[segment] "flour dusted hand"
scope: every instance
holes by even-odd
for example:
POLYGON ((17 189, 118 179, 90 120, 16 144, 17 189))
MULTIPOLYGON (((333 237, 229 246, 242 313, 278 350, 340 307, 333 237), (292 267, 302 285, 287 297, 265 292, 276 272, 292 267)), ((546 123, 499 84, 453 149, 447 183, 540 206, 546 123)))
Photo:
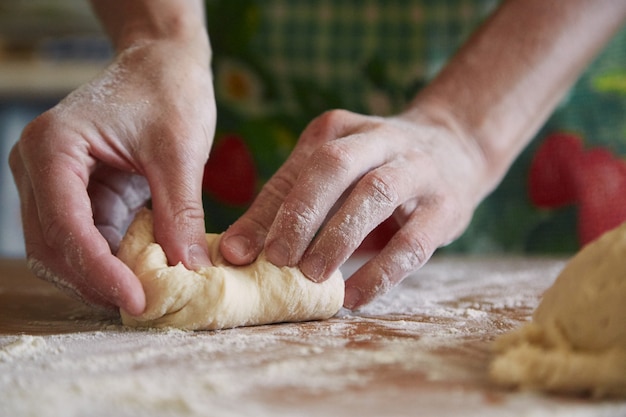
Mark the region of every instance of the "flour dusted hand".
POLYGON ((138 214, 122 241, 118 255, 138 276, 146 294, 146 310, 140 316, 133 316, 121 310, 123 323, 130 326, 143 327, 173 327, 192 330, 209 330, 283 322, 291 322, 331 318, 342 306, 344 295, 344 283, 341 273, 337 270, 325 283, 315 283, 305 278, 297 268, 285 267, 279 268, 266 261, 263 253, 253 264, 245 266, 230 266, 219 254, 219 235, 207 234, 207 241, 213 266, 201 268, 197 271, 191 271, 182 265, 168 266, 166 257, 161 247, 154 241, 151 211, 144 209, 138 214))

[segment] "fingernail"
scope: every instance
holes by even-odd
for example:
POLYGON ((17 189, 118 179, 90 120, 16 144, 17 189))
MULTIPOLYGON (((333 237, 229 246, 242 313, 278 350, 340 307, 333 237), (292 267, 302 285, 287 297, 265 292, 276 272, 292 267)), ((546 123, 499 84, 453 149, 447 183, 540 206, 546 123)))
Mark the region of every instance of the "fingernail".
POLYGON ((190 265, 193 269, 197 269, 211 265, 211 262, 206 252, 200 245, 195 244, 190 246, 188 252, 190 265))
POLYGON ((359 303, 361 299, 361 294, 360 290, 350 287, 352 288, 346 288, 345 292, 344 303, 344 307, 348 309, 352 309, 359 304, 359 303))
POLYGON ((242 235, 236 235, 228 238, 225 243, 236 256, 241 258, 245 258, 249 254, 251 246, 251 243, 249 239, 242 235))
POLYGON ((312 281, 316 282, 320 282, 324 277, 325 272, 327 263, 325 258, 318 254, 314 254, 305 258, 300 267, 304 275, 312 281))
POLYGON ((266 251, 267 258, 270 262, 279 267, 288 266, 290 261, 290 250, 288 245, 282 240, 278 240, 269 245, 266 251))

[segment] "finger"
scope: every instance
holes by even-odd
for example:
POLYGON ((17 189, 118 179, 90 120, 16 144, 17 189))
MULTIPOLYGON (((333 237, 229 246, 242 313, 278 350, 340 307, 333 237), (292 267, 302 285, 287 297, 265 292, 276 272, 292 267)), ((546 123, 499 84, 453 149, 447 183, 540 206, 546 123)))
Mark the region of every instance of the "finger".
MULTIPOLYGON (((416 194, 416 183, 414 179, 418 177, 418 161, 403 160, 384 165, 366 174, 356 185, 344 203, 337 212, 323 228, 315 239, 314 243, 306 251, 299 265, 305 276, 316 282, 321 282, 327 279, 357 249, 360 244, 373 229, 391 216, 396 208, 411 198, 416 194)), ((422 175, 423 180, 427 180, 426 175, 422 175)))
POLYGON ((266 250, 268 260, 278 266, 292 266, 298 263, 306 249, 336 203, 349 188, 367 172, 385 163, 396 151, 399 141, 394 140, 381 147, 379 143, 372 139, 377 135, 376 130, 379 124, 371 123, 372 118, 360 118, 359 127, 368 133, 355 132, 351 130, 345 132, 328 129, 332 135, 347 133, 344 137, 331 136, 325 139, 325 143, 317 148, 304 164, 297 167, 300 172, 297 178, 297 185, 293 186, 278 211, 267 237, 266 250), (368 120, 366 127, 362 120, 368 120))
POLYGON ((344 306, 349 309, 355 309, 370 302, 376 297, 385 293, 395 286, 411 273, 417 270, 427 262, 437 248, 449 242, 463 230, 465 222, 459 222, 455 215, 456 211, 451 201, 445 202, 435 198, 429 201, 424 198, 416 207, 405 225, 394 235, 385 248, 354 273, 346 282, 346 291, 344 306))
POLYGON ((307 163, 315 149, 328 140, 349 134, 349 121, 354 119, 354 114, 344 111, 331 111, 313 121, 304 131, 298 144, 287 160, 264 186, 253 203, 243 216, 239 219, 225 232, 220 244, 220 249, 224 257, 230 262, 238 265, 250 263, 255 259, 264 247, 267 235, 283 202, 292 190, 303 168, 307 163))
POLYGON ((118 259, 111 254, 107 243, 98 232, 93 223, 84 181, 76 172, 80 171, 68 160, 47 164, 43 162, 33 164, 27 170, 16 150, 11 157, 11 164, 21 198, 26 248, 30 268, 36 276, 51 282, 91 304, 102 306, 116 306, 135 314, 140 314, 145 306, 145 296, 140 283, 134 274, 118 259), (38 181, 32 182, 30 172, 36 172, 37 165, 50 174, 43 176, 37 173, 38 181))
MULTIPOLYGON (((163 133, 160 145, 155 149, 151 159, 145 163, 146 176, 150 185, 154 223, 155 239, 163 248, 171 265, 182 262, 189 270, 211 265, 207 247, 203 206, 202 205, 202 178, 204 165, 208 157, 208 145, 201 145, 204 149, 191 149, 185 141, 188 136, 184 134, 184 130, 163 133)), ((210 138, 206 138, 206 143, 210 143, 210 138)))
POLYGON ((92 202, 92 207, 95 225, 108 242, 112 252, 116 253, 120 242, 128 226, 139 209, 145 205, 150 196, 149 188, 146 179, 142 176, 128 173, 106 166, 99 166, 90 177, 88 192, 92 202))
POLYGON ((20 158, 16 156, 16 148, 14 148, 10 156, 10 162, 11 168, 21 202, 21 215, 23 226, 25 244, 27 255, 28 267, 35 276, 53 284, 63 291, 76 298, 93 306, 104 308, 113 307, 110 301, 87 286, 80 289, 78 284, 72 284, 79 281, 83 278, 75 275, 65 263, 63 258, 45 243, 42 232, 30 179, 20 158), (66 271, 61 273, 58 271, 66 271))
POLYGON ((220 242, 220 251, 227 261, 236 265, 248 264, 255 260, 263 248, 267 233, 284 198, 292 187, 295 180, 292 167, 296 158, 292 158, 287 161, 263 187, 248 210, 234 223, 226 230, 220 242))

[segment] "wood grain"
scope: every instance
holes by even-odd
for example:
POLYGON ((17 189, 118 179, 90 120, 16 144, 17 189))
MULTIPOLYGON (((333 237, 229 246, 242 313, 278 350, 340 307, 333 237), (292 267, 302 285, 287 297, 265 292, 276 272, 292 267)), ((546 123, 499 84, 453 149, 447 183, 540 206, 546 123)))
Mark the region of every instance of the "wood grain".
MULTIPOLYGON (((491 356, 490 345, 495 337, 527 320, 544 292, 564 265, 563 259, 493 258, 436 258, 403 282, 401 286, 357 312, 342 311, 331 320, 291 324, 281 324, 208 332, 187 332, 176 330, 135 330, 122 327, 118 318, 102 316, 30 275, 23 261, 0 261, 0 415, 23 416, 89 415, 212 416, 325 416, 334 415, 383 416, 427 415, 431 416, 602 415, 626 415, 626 402, 594 402, 585 398, 558 398, 535 393, 507 391, 492 385, 485 374, 491 356)), ((354 258, 343 268, 347 276, 364 260, 354 258)))

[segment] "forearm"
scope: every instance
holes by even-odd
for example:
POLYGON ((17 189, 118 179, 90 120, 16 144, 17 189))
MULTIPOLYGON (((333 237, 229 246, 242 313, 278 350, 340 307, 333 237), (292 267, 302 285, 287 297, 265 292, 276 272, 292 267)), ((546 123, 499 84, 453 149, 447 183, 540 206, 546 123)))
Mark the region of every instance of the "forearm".
POLYGON ((204 4, 202 0, 91 0, 93 8, 103 25, 115 48, 118 52, 131 46, 156 40, 165 40, 179 42, 197 49, 198 53, 210 54, 210 48, 204 20, 204 4))
POLYGON ((557 1, 535 0, 510 0, 503 3, 500 7, 471 38, 427 88, 416 97, 407 113, 410 118, 424 111, 464 133, 469 141, 475 141, 486 163, 487 192, 496 184, 514 159, 536 132, 588 64, 621 26, 626 18, 626 2, 619 0, 577 0, 557 1))

